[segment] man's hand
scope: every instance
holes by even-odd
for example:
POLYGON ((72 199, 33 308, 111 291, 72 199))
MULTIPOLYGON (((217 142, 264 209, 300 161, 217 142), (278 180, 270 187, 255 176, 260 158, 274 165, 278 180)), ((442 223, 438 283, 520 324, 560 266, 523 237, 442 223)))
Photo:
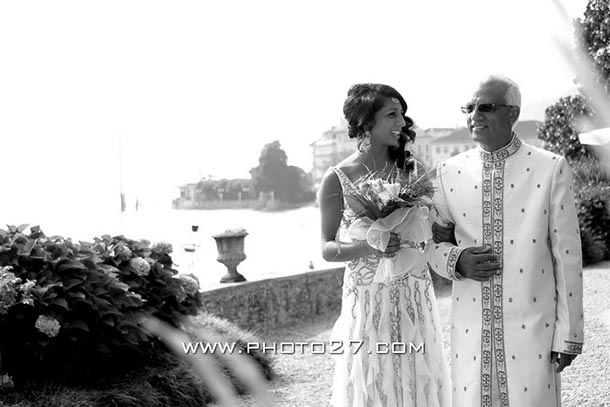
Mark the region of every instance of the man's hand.
POLYGON ((450 223, 446 226, 441 226, 435 222, 432 226, 433 239, 435 243, 448 242, 457 245, 454 231, 456 226, 452 223, 450 223))
POLYGON ((556 352, 552 351, 551 354, 551 363, 556 363, 559 365, 555 368, 556 373, 561 373, 566 367, 570 365, 577 355, 573 354, 569 354, 556 352))
POLYGON ((457 270, 463 277, 472 279, 478 281, 485 281, 500 273, 502 268, 500 256, 491 253, 491 247, 481 246, 483 247, 470 247, 463 250, 460 255, 456 266, 457 270))

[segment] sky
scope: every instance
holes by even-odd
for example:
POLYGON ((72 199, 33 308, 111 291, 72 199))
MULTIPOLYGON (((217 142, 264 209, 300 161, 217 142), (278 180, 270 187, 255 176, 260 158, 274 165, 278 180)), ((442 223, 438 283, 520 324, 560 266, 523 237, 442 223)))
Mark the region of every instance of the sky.
MULTIPOLYGON (((558 50, 557 41, 572 41, 572 28, 563 20, 551 0, 474 0, 288 1, 284 0, 172 1, 1 1, 0 5, 0 138, 2 142, 3 192, 0 201, 0 220, 22 212, 114 205, 121 183, 128 196, 167 206, 181 184, 198 181, 203 176, 248 178, 265 144, 278 139, 287 154, 289 163, 310 171, 312 162, 311 145, 326 130, 341 123, 343 102, 350 85, 360 82, 381 82, 395 87, 407 100, 410 115, 420 127, 453 127, 465 123, 459 108, 471 95, 474 83, 490 72, 502 72, 520 84, 523 100, 523 118, 543 119, 544 108, 574 90, 574 75, 558 50)), ((563 5, 572 18, 583 16, 587 0, 563 0, 563 5)))

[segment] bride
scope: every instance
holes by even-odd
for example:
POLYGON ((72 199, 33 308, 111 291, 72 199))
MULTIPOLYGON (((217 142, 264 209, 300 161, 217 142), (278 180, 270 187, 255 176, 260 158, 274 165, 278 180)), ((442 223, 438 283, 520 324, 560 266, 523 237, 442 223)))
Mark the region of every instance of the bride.
POLYGON ((343 285, 342 310, 331 335, 331 345, 343 351, 336 358, 331 405, 345 407, 374 406, 450 406, 450 384, 448 370, 443 353, 441 332, 433 286, 423 253, 415 248, 432 237, 422 211, 417 211, 418 216, 408 218, 405 229, 420 230, 414 240, 404 241, 397 233, 391 233, 385 250, 381 251, 370 246, 367 240, 355 240, 350 236, 349 227, 356 219, 354 210, 348 206, 344 194, 354 193, 360 178, 374 172, 384 179, 396 171, 407 172, 405 144, 414 140, 413 121, 406 116, 407 104, 401 95, 390 86, 378 84, 357 84, 350 88, 343 110, 348 125, 349 137, 358 139, 358 151, 327 171, 322 181, 319 196, 320 201, 323 257, 328 261, 347 262, 343 285), (384 258, 391 259, 405 255, 407 250, 410 263, 420 266, 407 272, 396 271, 390 276, 381 274, 379 265, 384 258), (421 229, 424 220, 426 227, 421 229))

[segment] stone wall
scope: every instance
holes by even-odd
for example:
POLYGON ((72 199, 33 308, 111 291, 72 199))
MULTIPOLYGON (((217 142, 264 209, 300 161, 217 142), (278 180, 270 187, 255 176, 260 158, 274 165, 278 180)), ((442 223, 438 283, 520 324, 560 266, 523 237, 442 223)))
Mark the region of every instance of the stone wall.
POLYGON ((229 284, 220 288, 203 291, 203 310, 235 323, 241 327, 249 329, 270 328, 288 324, 292 322, 313 319, 318 315, 330 313, 339 313, 341 306, 342 284, 344 272, 344 266, 326 270, 313 271, 295 275, 267 279, 258 281, 229 284))

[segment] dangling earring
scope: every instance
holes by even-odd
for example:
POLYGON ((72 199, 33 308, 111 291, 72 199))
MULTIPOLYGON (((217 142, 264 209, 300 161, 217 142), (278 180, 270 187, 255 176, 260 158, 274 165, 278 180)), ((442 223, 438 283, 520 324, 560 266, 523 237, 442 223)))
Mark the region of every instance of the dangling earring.
POLYGON ((360 143, 358 145, 358 150, 363 153, 367 153, 371 148, 371 138, 370 133, 367 129, 364 136, 361 139, 360 143))

